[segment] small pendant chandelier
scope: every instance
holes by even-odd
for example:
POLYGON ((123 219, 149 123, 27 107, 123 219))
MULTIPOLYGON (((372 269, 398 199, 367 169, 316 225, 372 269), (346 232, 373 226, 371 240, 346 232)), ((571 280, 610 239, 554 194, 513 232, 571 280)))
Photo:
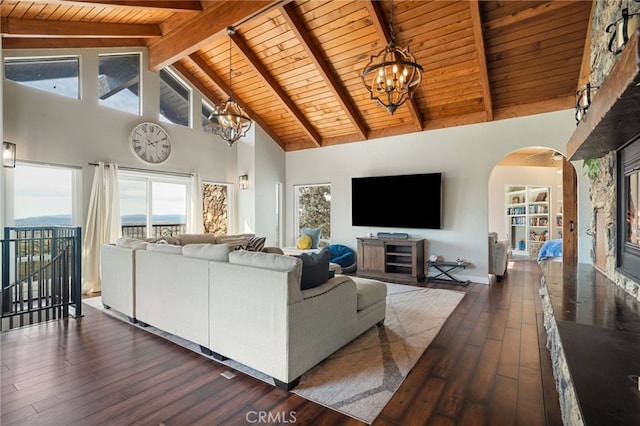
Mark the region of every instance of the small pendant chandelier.
POLYGON ((362 73, 361 78, 366 88, 370 92, 371 98, 384 107, 393 115, 397 108, 413 96, 413 93, 421 83, 423 68, 415 62, 414 56, 409 53, 409 47, 401 48, 395 45, 395 36, 393 30, 393 1, 391 0, 389 25, 390 29, 390 40, 388 45, 375 56, 373 56, 362 73))
POLYGON ((231 27, 227 27, 227 32, 229 36, 229 95, 227 100, 221 103, 221 105, 213 110, 208 119, 215 135, 219 136, 231 146, 239 139, 245 136, 252 124, 252 120, 248 117, 244 111, 232 98, 232 70, 231 47, 231 38, 235 33, 235 29, 231 27))

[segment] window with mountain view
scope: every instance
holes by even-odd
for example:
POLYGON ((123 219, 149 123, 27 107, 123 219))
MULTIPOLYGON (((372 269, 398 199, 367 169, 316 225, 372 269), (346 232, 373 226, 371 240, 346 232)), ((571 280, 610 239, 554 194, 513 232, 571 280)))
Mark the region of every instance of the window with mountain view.
POLYGON ((119 175, 120 207, 122 226, 122 235, 137 238, 169 236, 176 236, 186 232, 187 222, 187 216, 190 210, 189 204, 189 195, 191 187, 191 179, 178 177, 147 174, 120 170, 119 175))
POLYGON ((79 58, 75 56, 65 56, 63 57, 44 57, 18 58, 4 57, 4 64, 5 78, 23 85, 31 87, 64 96, 76 99, 80 99, 79 58))
POLYGON ((75 193, 79 186, 75 183, 81 170, 71 168, 50 166, 17 164, 14 170, 13 183, 13 221, 16 226, 70 226, 81 222, 81 217, 74 217, 74 206, 79 198, 75 193))

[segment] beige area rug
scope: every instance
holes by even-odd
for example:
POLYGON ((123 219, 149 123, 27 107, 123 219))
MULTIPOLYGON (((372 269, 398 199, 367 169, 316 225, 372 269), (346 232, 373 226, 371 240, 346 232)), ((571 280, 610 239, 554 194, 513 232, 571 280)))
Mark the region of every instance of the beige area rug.
MULTIPOLYGON (((303 375, 298 386, 292 392, 310 400, 367 423, 371 424, 383 409, 423 353, 436 336, 446 320, 464 297, 464 292, 440 289, 432 289, 388 283, 387 310, 384 328, 373 327, 303 375)), ((150 326, 143 329, 163 337, 199 353, 199 346, 150 326)), ((274 384, 270 377, 228 359, 224 364, 264 381, 274 384)), ((113 310, 104 310, 99 297, 82 300, 89 305, 127 322, 127 317, 113 310)))

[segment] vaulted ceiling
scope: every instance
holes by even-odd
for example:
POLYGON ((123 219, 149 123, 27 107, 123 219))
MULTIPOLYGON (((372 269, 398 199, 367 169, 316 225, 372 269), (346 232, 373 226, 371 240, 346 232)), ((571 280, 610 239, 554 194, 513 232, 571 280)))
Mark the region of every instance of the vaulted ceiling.
POLYGON ((2 0, 0 28, 4 49, 131 47, 148 47, 148 67, 155 71, 171 65, 216 105, 227 98, 229 91, 229 38, 231 43, 233 97, 247 112, 286 152, 317 147, 573 108, 575 92, 588 67, 588 55, 583 55, 592 6, 590 1, 395 1, 393 8, 393 28, 398 46, 408 46, 424 70, 423 82, 413 97, 392 115, 372 100, 359 77, 372 56, 377 54, 389 41, 390 2, 361 0, 252 1, 54 0, 24 1, 2 0), (228 37, 226 27, 236 27, 235 35, 228 37))

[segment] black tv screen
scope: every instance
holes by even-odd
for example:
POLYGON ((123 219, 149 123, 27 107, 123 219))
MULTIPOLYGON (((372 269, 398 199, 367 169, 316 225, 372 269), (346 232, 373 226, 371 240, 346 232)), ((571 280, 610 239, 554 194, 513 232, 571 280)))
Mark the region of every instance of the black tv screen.
POLYGON ((387 176, 361 177, 352 177, 352 226, 369 226, 399 228, 441 229, 442 191, 442 173, 437 173, 387 176))

